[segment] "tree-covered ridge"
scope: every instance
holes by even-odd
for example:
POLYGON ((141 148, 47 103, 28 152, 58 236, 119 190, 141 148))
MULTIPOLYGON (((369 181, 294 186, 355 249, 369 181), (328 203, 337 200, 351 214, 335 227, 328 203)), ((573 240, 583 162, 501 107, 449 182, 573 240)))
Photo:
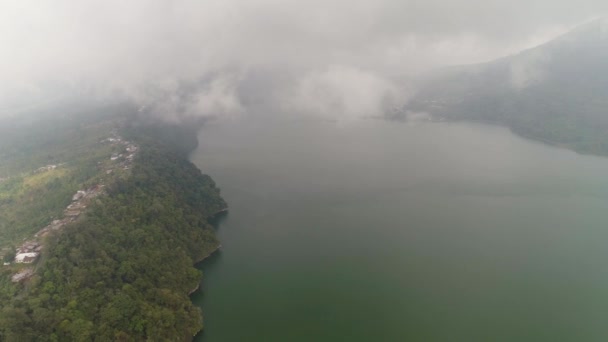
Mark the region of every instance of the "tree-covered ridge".
POLYGON ((14 117, 0 118, 0 178, 10 177, 30 172, 48 164, 58 164, 90 159, 92 151, 101 139, 107 138, 109 131, 113 128, 119 127, 124 117, 134 109, 130 106, 124 105, 109 104, 105 105, 98 104, 89 106, 79 105, 49 108, 52 113, 28 112, 14 117))
POLYGON ((107 186, 107 196, 100 197, 87 209, 86 216, 68 226, 59 234, 53 235, 47 242, 35 275, 17 292, 6 291, 0 301, 3 305, 0 314, 0 340, 30 341, 189 340, 202 328, 202 317, 199 309, 193 306, 187 294, 198 285, 201 275, 192 265, 213 252, 219 245, 212 228, 206 220, 226 207, 215 184, 184 157, 188 151, 174 142, 182 140, 192 141, 191 130, 187 134, 174 127, 174 131, 181 138, 151 137, 149 126, 127 128, 124 134, 136 139, 141 149, 135 160, 129 177, 120 179, 107 186))
POLYGON ((582 153, 608 155, 608 35, 601 21, 594 21, 545 44, 518 54, 482 64, 454 67, 439 71, 422 82, 417 93, 408 104, 406 110, 429 112, 436 117, 454 120, 478 120, 506 125, 515 132, 524 136, 567 147, 582 153))
POLYGON ((0 249, 19 244, 24 238, 28 238, 55 219, 59 219, 76 191, 97 184, 107 182, 123 173, 119 170, 111 175, 105 172, 115 163, 110 160, 111 153, 121 153, 125 147, 102 142, 123 122, 112 113, 108 114, 104 111, 93 116, 72 115, 55 118, 13 119, 0 119, 0 249))

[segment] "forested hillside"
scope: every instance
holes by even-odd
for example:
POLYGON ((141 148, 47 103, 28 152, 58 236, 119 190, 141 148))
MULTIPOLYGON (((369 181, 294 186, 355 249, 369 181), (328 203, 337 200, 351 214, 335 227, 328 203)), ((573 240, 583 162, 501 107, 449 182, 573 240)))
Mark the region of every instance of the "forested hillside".
POLYGON ((409 104, 406 110, 428 112, 436 117, 454 120, 480 120, 507 125, 515 132, 528 137, 568 147, 583 153, 608 155, 608 23, 604 20, 598 20, 582 26, 556 39, 538 47, 488 63, 447 68, 431 74, 422 82, 419 92, 409 104))
POLYGON ((135 142, 140 148, 125 177, 113 177, 106 185, 105 195, 97 197, 90 203, 84 214, 58 232, 47 237, 33 276, 26 281, 18 283, 10 283, 10 273, 4 270, 0 278, 0 341, 97 341, 188 340, 202 328, 202 316, 200 310, 191 304, 188 294, 200 283, 201 274, 193 265, 217 249, 219 245, 208 219, 226 207, 214 182, 186 159, 186 155, 196 144, 196 129, 174 126, 142 125, 134 121, 130 124, 120 123, 120 134, 135 142))

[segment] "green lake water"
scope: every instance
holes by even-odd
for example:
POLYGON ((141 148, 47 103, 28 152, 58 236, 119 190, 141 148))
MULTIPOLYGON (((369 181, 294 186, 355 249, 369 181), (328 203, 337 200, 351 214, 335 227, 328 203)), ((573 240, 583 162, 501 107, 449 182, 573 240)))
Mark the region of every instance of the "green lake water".
POLYGON ((192 154, 192 161, 217 182, 231 210, 217 225, 223 249, 201 265, 204 275, 201 291, 193 295, 193 301, 202 307, 205 317, 205 331, 197 340, 207 342, 242 341, 608 341, 608 159, 583 155, 520 138, 501 127, 459 123, 399 123, 371 120, 344 122, 277 120, 241 120, 209 124, 199 133, 200 147, 192 154))

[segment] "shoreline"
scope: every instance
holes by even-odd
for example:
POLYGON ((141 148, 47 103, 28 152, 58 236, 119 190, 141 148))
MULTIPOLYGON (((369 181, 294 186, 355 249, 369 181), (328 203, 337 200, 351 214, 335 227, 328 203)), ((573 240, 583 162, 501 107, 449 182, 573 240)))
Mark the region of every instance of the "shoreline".
POLYGON ((428 121, 435 123, 475 123, 506 128, 513 134, 524 139, 546 145, 551 147, 568 150, 580 155, 587 156, 591 156, 603 158, 608 158, 607 154, 596 153, 588 151, 585 151, 578 149, 574 146, 564 143, 553 141, 522 132, 506 123, 494 120, 480 119, 453 119, 444 117, 440 117, 438 120, 433 118, 428 121))
POLYGON ((218 244, 218 246, 211 250, 207 255, 203 257, 199 260, 195 262, 194 263, 195 266, 201 263, 210 257, 221 249, 222 245, 220 244, 218 244))
MULTIPOLYGON (((222 246, 219 242, 218 245, 210 251, 207 255, 203 257, 199 260, 193 262, 194 267, 195 266, 201 263, 207 259, 220 250, 222 246)), ((228 211, 228 207, 227 207, 220 210, 214 214, 209 217, 208 221, 213 219, 220 215, 225 213, 228 211)), ((196 292, 200 287, 200 283, 201 283, 203 279, 201 277, 201 279, 195 288, 189 291, 187 295, 189 296, 196 292)))
MULTIPOLYGON (((210 251, 207 255, 203 257, 199 260, 193 262, 193 265, 196 266, 204 261, 213 255, 220 250, 222 246, 219 242, 218 245, 210 251)), ((227 207, 220 210, 211 216, 208 220, 208 221, 213 219, 224 213, 228 212, 228 207, 227 207)), ((200 289, 200 285, 203 279, 201 278, 199 282, 195 288, 189 291, 187 295, 190 296, 194 293, 200 289)))
MULTIPOLYGON (((212 250, 212 251, 202 258, 194 263, 195 266, 201 263, 213 255, 221 249, 222 245, 220 244, 216 247, 212 250)), ((189 291, 187 295, 190 296, 194 293, 200 289, 200 285, 203 279, 201 278, 199 282, 195 288, 189 291)))
MULTIPOLYGON (((216 233, 216 228, 212 221, 223 215, 227 213, 229 209, 227 203, 225 207, 219 210, 206 218, 207 223, 211 225, 214 229, 214 233, 216 233)), ((215 254, 220 250, 222 246, 220 241, 218 239, 218 245, 214 248, 205 256, 196 261, 193 262, 194 268, 215 254)), ((204 279, 204 274, 199 280, 196 286, 187 293, 187 296, 192 304, 194 304, 191 297, 195 293, 200 290, 202 282, 204 279)), ((190 155, 198 146, 198 134, 196 137, 196 146, 193 146, 186 154, 187 157, 185 159, 189 162, 194 165, 190 159, 190 155)), ((204 323, 202 328, 197 331, 193 334, 193 339, 204 331, 204 323)), ((202 172, 202 171, 196 164, 195 166, 198 170, 202 172)), ((203 318, 202 313, 202 307, 201 310, 201 318, 203 318)), ((201 129, 199 128, 197 132, 201 129)))

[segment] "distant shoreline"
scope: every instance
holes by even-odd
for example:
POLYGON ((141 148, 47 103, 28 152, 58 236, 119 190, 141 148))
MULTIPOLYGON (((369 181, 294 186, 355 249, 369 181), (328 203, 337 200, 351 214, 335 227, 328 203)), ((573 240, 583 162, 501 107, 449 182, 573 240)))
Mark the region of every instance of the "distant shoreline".
POLYGON ((591 156, 606 158, 608 155, 582 151, 569 144, 561 143, 522 132, 503 122, 484 119, 454 119, 443 117, 436 118, 436 117, 432 115, 430 122, 437 123, 444 122, 451 123, 449 122, 458 123, 476 123, 507 128, 511 133, 524 139, 541 143, 552 147, 564 149, 574 152, 580 155, 591 156))

